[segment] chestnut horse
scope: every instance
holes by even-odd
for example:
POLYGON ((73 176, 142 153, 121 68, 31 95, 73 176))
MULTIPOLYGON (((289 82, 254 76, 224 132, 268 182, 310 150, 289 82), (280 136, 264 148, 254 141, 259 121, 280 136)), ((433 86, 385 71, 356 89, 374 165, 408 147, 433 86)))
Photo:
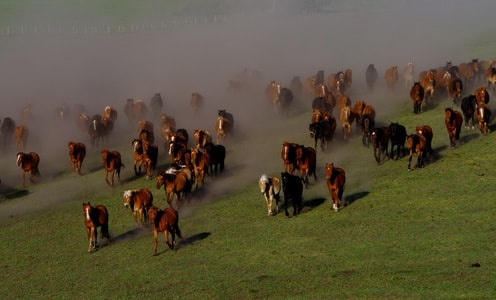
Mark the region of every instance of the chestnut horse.
POLYGON ((130 125, 141 119, 145 118, 147 114, 147 108, 145 102, 141 99, 136 99, 130 98, 126 100, 126 104, 124 107, 124 113, 126 116, 130 125))
POLYGON ((488 104, 490 97, 486 87, 484 86, 482 86, 478 88, 475 90, 474 96, 475 94, 477 104, 482 104, 480 103, 488 104))
POLYGON ((121 160, 121 154, 117 151, 110 151, 107 149, 103 149, 101 152, 102 161, 105 171, 105 179, 108 185, 111 187, 114 185, 114 174, 117 173, 117 179, 120 183, 120 171, 124 166, 121 160), (108 179, 109 173, 111 176, 110 182, 108 179))
POLYGON ((146 171, 146 177, 148 180, 151 176, 152 165, 152 161, 148 156, 145 151, 143 146, 143 142, 139 139, 134 139, 132 142, 133 153, 134 163, 134 171, 136 176, 141 176, 141 169, 144 164, 146 171))
POLYGON ((133 214, 134 221, 137 225, 144 224, 144 221, 146 221, 148 216, 148 210, 153 204, 153 195, 150 190, 146 188, 143 188, 139 190, 126 190, 123 194, 123 199, 125 208, 130 208, 133 214))
POLYGON ((68 141, 68 150, 70 158, 73 174, 77 174, 80 175, 81 173, 81 167, 84 159, 86 155, 86 147, 84 143, 70 141, 69 143, 68 141))
POLYGON ((191 171, 187 168, 183 168, 178 170, 171 168, 165 172, 158 172, 156 179, 156 188, 159 189, 163 184, 167 201, 170 207, 174 207, 173 204, 174 196, 176 196, 177 200, 175 207, 178 210, 181 206, 184 198, 189 202, 189 196, 191 192, 192 186, 192 178, 191 171))
POLYGON ((181 232, 178 225, 179 220, 178 211, 170 207, 168 207, 163 210, 157 207, 153 206, 148 210, 148 215, 150 222, 152 226, 154 237, 154 255, 157 255, 158 237, 159 231, 164 233, 166 243, 170 249, 174 249, 176 243, 175 239, 176 235, 180 238, 183 239, 181 232), (169 232, 171 235, 172 240, 169 244, 169 232))
POLYGON ((205 148, 206 144, 213 141, 212 140, 211 134, 209 131, 205 130, 196 129, 195 131, 194 129, 193 135, 196 146, 196 148, 205 148))
POLYGON ((270 177, 264 174, 259 178, 259 184, 260 192, 263 194, 266 201, 268 211, 267 216, 278 214, 280 197, 281 183, 279 177, 270 177), (275 214, 272 209, 273 200, 275 200, 276 207, 275 208, 275 214))
POLYGON ((445 124, 449 135, 450 143, 451 146, 455 148, 457 141, 459 141, 461 129, 463 121, 463 118, 461 113, 451 108, 446 108, 445 111, 445 124))
POLYGON ((281 156, 282 161, 283 159, 284 170, 292 175, 297 165, 296 156, 296 150, 298 146, 298 144, 285 141, 282 145, 281 156))
POLYGON ((204 150, 195 148, 190 150, 191 156, 191 161, 193 165, 195 182, 195 189, 198 189, 200 182, 203 187, 206 173, 209 176, 210 160, 209 154, 204 150))
POLYGON ((436 70, 430 70, 428 71, 424 71, 419 74, 419 82, 422 87, 423 87, 424 91, 424 99, 426 103, 426 105, 430 104, 431 101, 434 95, 434 93, 436 86, 436 82, 435 78, 436 74, 436 70))
POLYGON ((409 151, 409 156, 408 169, 410 172, 411 168, 411 164, 413 153, 417 153, 417 161, 415 167, 418 168, 423 168, 424 166, 424 158, 426 147, 426 140, 424 136, 422 134, 416 133, 417 134, 412 134, 407 137, 407 144, 409 151))
POLYGON ((204 105, 205 100, 204 99, 203 95, 197 92, 193 92, 191 96, 190 105, 192 109, 195 116, 197 115, 204 105))
POLYGON ((476 113, 476 115, 481 133, 485 135, 488 134, 489 130, 489 126, 488 126, 490 118, 491 118, 491 111, 488 105, 483 103, 482 103, 477 106, 476 113))
POLYGON ((101 238, 105 238, 110 241, 109 227, 108 226, 109 216, 106 206, 102 205, 91 206, 90 202, 86 203, 83 203, 83 214, 87 233, 87 237, 89 242, 88 252, 92 252, 97 246, 97 227, 101 227, 101 238))
POLYGON ((385 73, 384 78, 386 82, 387 87, 392 91, 396 90, 395 89, 396 84, 398 80, 398 73, 397 66, 393 66, 389 68, 385 71, 385 73))
POLYGON ((218 116, 215 125, 215 129, 217 138, 216 142, 217 144, 224 143, 228 134, 230 133, 231 125, 228 119, 225 118, 221 116, 218 116))
POLYGON ((14 132, 14 136, 18 151, 24 151, 25 147, 26 147, 27 139, 29 135, 29 132, 27 127, 23 125, 21 125, 16 127, 14 132))
POLYGON ((326 163, 325 167, 326 171, 326 181, 329 192, 332 198, 332 208, 334 211, 338 211, 339 207, 345 204, 342 200, 342 196, 344 191, 344 186, 346 181, 346 177, 344 169, 338 167, 334 167, 334 163, 326 163))
POLYGON ((422 135, 425 139, 425 157, 433 153, 432 143, 433 137, 433 131, 430 125, 422 125, 420 126, 416 126, 416 133, 422 135))
POLYGON ((34 177, 39 177, 40 173, 38 167, 40 160, 39 156, 36 152, 32 152, 28 153, 18 152, 16 158, 17 156, 17 165, 21 167, 22 171, 22 186, 25 187, 25 177, 26 173, 29 173, 29 179, 31 183, 35 183, 34 177))
POLYGON ((351 133, 351 131, 352 123, 354 119, 353 116, 350 106, 345 106, 341 108, 339 118, 340 122, 342 125, 343 137, 346 142, 350 137, 351 133))

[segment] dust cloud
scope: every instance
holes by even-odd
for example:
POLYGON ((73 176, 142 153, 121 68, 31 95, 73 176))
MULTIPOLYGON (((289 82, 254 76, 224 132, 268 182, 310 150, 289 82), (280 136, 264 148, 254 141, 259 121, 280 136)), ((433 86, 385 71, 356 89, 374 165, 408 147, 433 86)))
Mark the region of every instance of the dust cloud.
MULTIPOLYGON (((31 104, 33 118, 28 125, 30 132, 27 151, 38 151, 43 159, 46 173, 53 175, 67 168, 66 144, 69 139, 88 142, 87 134, 76 127, 77 112, 82 106, 89 115, 102 113, 104 106, 114 106, 119 114, 112 140, 113 146, 127 145, 135 130, 125 119, 123 108, 127 98, 142 98, 148 104, 154 93, 161 93, 165 103, 162 112, 176 117, 178 128, 212 130, 218 109, 226 109, 235 116, 236 126, 246 139, 267 131, 267 122, 275 122, 262 90, 269 80, 278 80, 287 86, 294 75, 303 80, 323 69, 326 75, 350 68, 354 73, 354 85, 350 92, 352 100, 359 98, 371 99, 378 112, 385 103, 382 92, 372 95, 365 89, 364 74, 367 66, 373 62, 379 72, 379 85, 383 85, 382 75, 387 68, 397 65, 400 69, 409 62, 415 63, 416 74, 422 70, 443 65, 447 60, 457 64, 471 60, 477 43, 490 39, 492 13, 496 10, 496 2, 490 0, 460 1, 313 1, 312 11, 303 12, 297 1, 278 1, 274 0, 249 11, 243 11, 248 5, 222 6, 223 21, 193 24, 156 30, 118 33, 97 32, 86 35, 47 33, 31 33, 0 37, 0 83, 1 89, 0 118, 11 117, 19 124, 21 108, 31 104), (229 80, 238 78, 244 70, 261 72, 260 78, 251 87, 251 93, 239 93, 229 90, 229 80), (197 117, 193 115, 189 105, 192 91, 204 94, 207 105, 197 117), (67 121, 56 120, 55 109, 63 103, 67 104, 73 113, 67 121)), ((69 29, 74 24, 114 22, 115 15, 106 15, 106 10, 77 15, 76 9, 62 10, 50 7, 40 12, 8 18, 10 22, 53 23, 69 29)), ((1 152, 2 184, 17 185, 19 169, 13 162, 14 150, 14 146, 1 152)), ((141 23, 160 18, 160 13, 152 8, 140 7, 131 19, 141 23)), ((259 165, 247 162, 247 178, 256 178, 260 173, 259 165)), ((296 99, 303 112, 311 107, 308 99, 296 99)), ((206 13, 189 8, 188 15, 203 15, 206 13)), ((267 158, 272 163, 280 164, 278 159, 267 158)))

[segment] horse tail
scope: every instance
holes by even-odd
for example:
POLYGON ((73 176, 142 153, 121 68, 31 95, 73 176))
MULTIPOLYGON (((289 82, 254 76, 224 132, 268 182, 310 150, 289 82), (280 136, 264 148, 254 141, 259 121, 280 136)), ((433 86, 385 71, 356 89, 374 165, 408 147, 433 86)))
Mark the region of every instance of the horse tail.
POLYGON ((101 225, 101 238, 103 238, 110 239, 109 229, 108 227, 108 223, 106 223, 101 225))

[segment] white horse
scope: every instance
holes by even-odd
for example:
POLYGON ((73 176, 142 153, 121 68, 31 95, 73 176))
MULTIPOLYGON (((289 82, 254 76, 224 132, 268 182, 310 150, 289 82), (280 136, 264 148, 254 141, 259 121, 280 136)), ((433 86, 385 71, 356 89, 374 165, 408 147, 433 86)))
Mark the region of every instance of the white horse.
POLYGON ((278 214, 280 196, 279 196, 281 188, 280 179, 276 177, 270 177, 264 174, 260 177, 259 182, 259 187, 261 192, 264 196, 266 201, 268 212, 267 216, 273 215, 272 206, 273 201, 275 198, 276 202, 275 214, 278 214))

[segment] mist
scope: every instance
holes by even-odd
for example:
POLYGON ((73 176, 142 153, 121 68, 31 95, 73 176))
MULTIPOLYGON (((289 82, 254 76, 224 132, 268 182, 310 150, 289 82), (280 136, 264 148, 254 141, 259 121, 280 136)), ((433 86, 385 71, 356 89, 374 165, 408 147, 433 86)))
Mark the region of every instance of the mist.
MULTIPOLYGON (((31 133, 27 151, 36 151, 40 153, 44 165, 67 156, 66 144, 69 139, 88 139, 75 127, 75 120, 60 124, 54 120, 54 109, 66 102, 72 110, 78 104, 82 104, 89 115, 101 113, 106 105, 114 106, 119 113, 113 142, 117 145, 129 142, 130 129, 123 112, 126 98, 141 98, 148 104, 154 93, 161 93, 165 103, 162 112, 175 116, 179 128, 213 130, 217 109, 226 109, 235 115, 237 125, 246 137, 263 130, 265 120, 270 119, 271 111, 267 111, 263 90, 269 80, 278 80, 287 86, 292 76, 300 76, 303 80, 321 70, 325 70, 325 75, 349 68, 354 71, 352 97, 370 99, 379 112, 381 103, 377 96, 367 94, 364 83, 364 74, 367 66, 373 62, 379 72, 379 86, 384 72, 390 66, 398 65, 400 69, 409 62, 415 62, 416 72, 443 65, 447 60, 457 64, 477 58, 476 48, 483 41, 491 41, 486 34, 492 31, 492 15, 496 8, 496 2, 489 0, 461 1, 312 1, 311 11, 294 1, 274 1, 269 5, 263 1, 257 1, 258 8, 245 4, 221 6, 222 20, 151 31, 77 35, 50 33, 22 34, 0 37, 0 84, 2 92, 0 103, 0 118, 11 117, 19 124, 20 110, 26 105, 31 104, 34 118, 30 128, 31 133), (249 95, 234 94, 228 90, 228 82, 246 69, 260 71, 262 76, 258 90, 249 95), (192 92, 199 92, 205 96, 207 106, 198 118, 192 115, 189 103, 192 92)), ((7 20, 12 23, 51 24, 71 29, 75 22, 96 24, 115 23, 115 15, 107 14, 108 10, 84 11, 84 15, 78 15, 75 9, 48 7, 42 10, 20 15, 13 15, 7 20)), ((141 7, 129 18, 139 23, 154 22, 160 19, 160 12, 152 7, 141 7)), ((9 182, 15 186, 19 172, 13 162, 13 152, 3 152, 0 167, 13 175, 9 182)), ((206 12, 191 5, 184 10, 189 15, 212 15, 212 10, 206 12)), ((247 178, 260 174, 259 166, 251 166, 247 178)), ((49 175, 61 170, 45 170, 49 175)), ((160 139, 157 123, 156 139, 160 139)), ((10 179, 2 178, 2 185, 10 179)))

